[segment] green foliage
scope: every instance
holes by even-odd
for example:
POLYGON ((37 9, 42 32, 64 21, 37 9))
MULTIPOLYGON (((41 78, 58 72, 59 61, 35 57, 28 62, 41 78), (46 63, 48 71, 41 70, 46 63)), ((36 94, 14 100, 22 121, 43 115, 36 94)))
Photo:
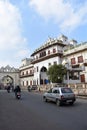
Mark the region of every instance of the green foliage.
POLYGON ((47 72, 47 74, 49 78, 49 80, 53 83, 62 83, 64 75, 66 74, 66 70, 65 66, 64 66, 61 64, 57 65, 55 64, 51 66, 50 66, 47 72))

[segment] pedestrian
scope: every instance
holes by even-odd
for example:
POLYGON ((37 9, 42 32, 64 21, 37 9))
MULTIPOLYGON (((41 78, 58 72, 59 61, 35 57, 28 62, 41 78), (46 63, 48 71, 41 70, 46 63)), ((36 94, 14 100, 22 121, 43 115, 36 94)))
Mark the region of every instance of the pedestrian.
POLYGON ((7 88, 7 92, 10 93, 10 85, 8 85, 7 88))

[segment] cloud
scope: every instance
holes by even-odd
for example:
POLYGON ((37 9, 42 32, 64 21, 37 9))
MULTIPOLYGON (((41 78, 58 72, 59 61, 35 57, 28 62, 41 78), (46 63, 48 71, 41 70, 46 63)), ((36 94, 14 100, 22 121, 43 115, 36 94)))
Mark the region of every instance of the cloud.
POLYGON ((87 23, 87 2, 82 1, 82 2, 81 4, 80 0, 77 3, 72 1, 73 0, 49 0, 51 1, 43 0, 29 0, 29 6, 32 8, 41 16, 46 20, 50 20, 57 23, 61 30, 63 31, 66 30, 64 31, 68 30, 71 31, 75 29, 80 26, 80 25, 85 24, 87 23))
POLYGON ((16 6, 11 4, 9 0, 0 0, 0 57, 1 57, 0 59, 4 59, 2 61, 0 60, 1 65, 8 63, 9 64, 13 64, 14 66, 14 62, 17 61, 22 58, 25 57, 26 53, 28 56, 27 44, 27 40, 26 38, 22 36, 22 19, 21 14, 19 10, 16 6), (24 51, 23 56, 22 53, 20 54, 22 55, 15 56, 20 52, 22 52, 24 51), (9 56, 8 54, 9 52, 9 56))
POLYGON ((22 49, 16 53, 15 57, 23 57, 27 55, 28 55, 29 51, 28 49, 23 50, 25 49, 22 50, 22 49))

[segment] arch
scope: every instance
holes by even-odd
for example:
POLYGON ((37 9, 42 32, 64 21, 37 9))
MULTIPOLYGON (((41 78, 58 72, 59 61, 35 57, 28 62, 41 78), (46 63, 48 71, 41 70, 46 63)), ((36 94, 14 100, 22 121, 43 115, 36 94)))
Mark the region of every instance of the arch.
POLYGON ((19 84, 20 84, 19 70, 19 69, 12 67, 11 68, 8 64, 6 67, 1 67, 0 70, 0 84, 1 88, 5 88, 3 87, 6 86, 8 84, 13 86, 14 87, 19 84))
POLYGON ((42 68, 40 70, 40 84, 47 84, 48 82, 47 69, 46 67, 42 66, 42 68))
POLYGON ((7 75, 5 76, 3 76, 1 80, 1 83, 5 89, 9 84, 12 88, 13 87, 14 81, 14 80, 11 76, 7 75))
POLYGON ((41 72, 47 72, 47 68, 43 66, 40 71, 41 72))

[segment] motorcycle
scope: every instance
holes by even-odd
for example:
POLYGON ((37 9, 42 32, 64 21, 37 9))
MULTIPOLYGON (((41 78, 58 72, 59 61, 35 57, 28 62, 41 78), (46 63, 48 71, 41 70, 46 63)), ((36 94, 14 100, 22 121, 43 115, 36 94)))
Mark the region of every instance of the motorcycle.
POLYGON ((18 92, 16 94, 15 92, 16 99, 20 99, 21 98, 21 94, 22 93, 18 92))

